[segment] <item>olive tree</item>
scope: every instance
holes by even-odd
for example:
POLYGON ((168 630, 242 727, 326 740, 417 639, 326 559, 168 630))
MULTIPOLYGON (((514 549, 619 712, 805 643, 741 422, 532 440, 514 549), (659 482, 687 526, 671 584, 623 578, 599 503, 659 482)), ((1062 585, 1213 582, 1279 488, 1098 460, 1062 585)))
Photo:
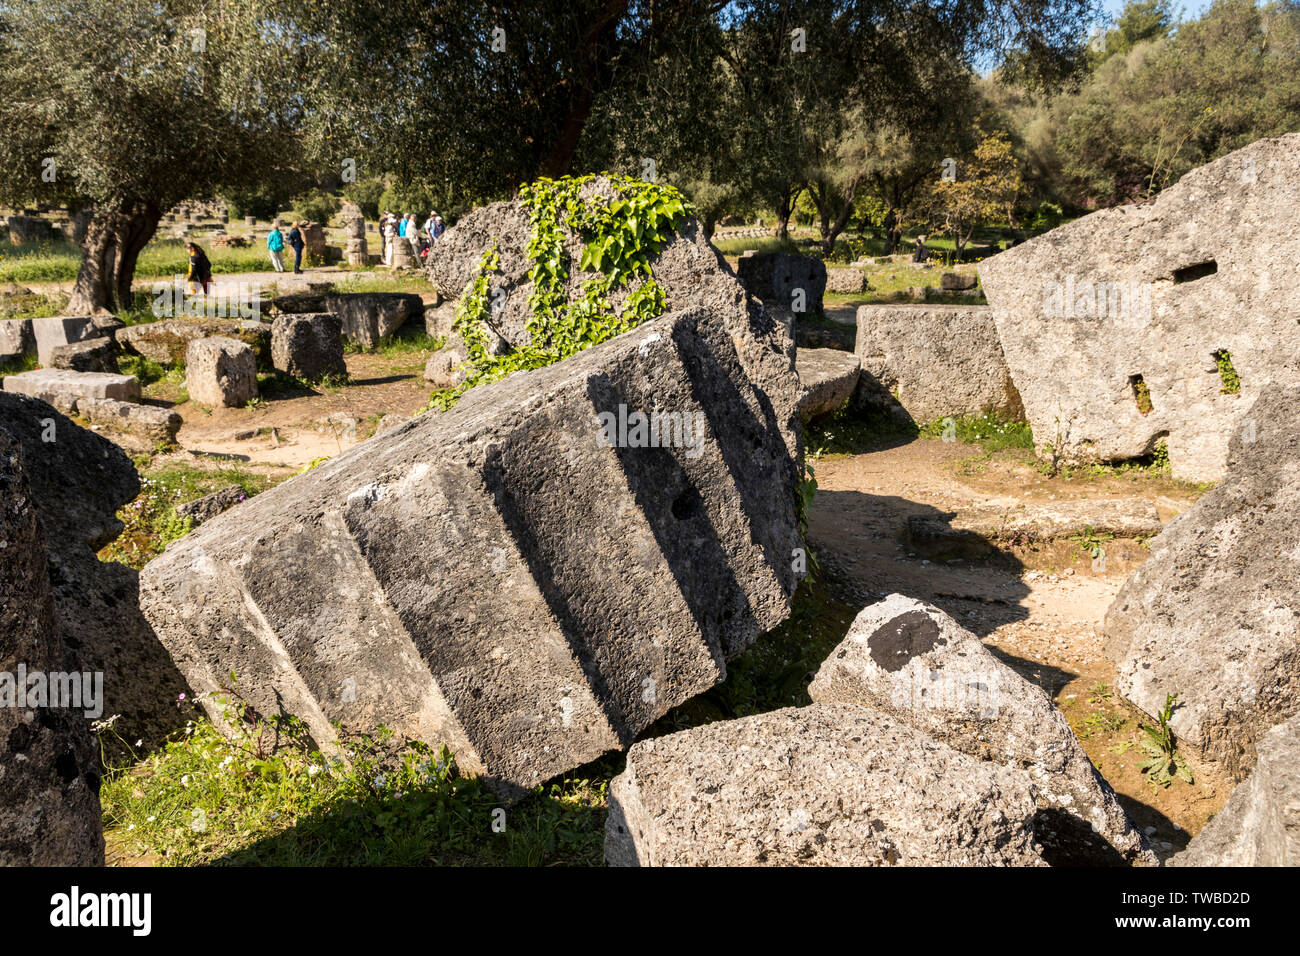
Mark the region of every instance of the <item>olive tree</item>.
POLYGON ((82 243, 83 258, 68 311, 86 314, 129 306, 136 262, 167 209, 181 200, 263 182, 296 162, 295 131, 301 125, 303 102, 296 75, 304 47, 283 26, 266 0, 223 0, 206 4, 191 0, 0 0, 0 171, 0 201, 12 205, 47 202, 90 214, 82 243))

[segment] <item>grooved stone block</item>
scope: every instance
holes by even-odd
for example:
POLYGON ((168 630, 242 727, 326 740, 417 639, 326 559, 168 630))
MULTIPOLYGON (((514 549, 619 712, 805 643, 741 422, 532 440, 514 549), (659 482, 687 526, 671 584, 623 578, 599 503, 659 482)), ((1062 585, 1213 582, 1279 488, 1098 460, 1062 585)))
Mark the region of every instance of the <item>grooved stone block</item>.
POLYGON ((3 383, 4 391, 31 396, 57 404, 53 398, 86 398, 99 399, 108 398, 126 401, 138 401, 140 394, 139 383, 134 376, 97 372, 85 372, 46 368, 5 376, 3 383))
POLYGON ((261 713, 296 713, 322 747, 333 744, 335 720, 349 733, 387 725, 400 734, 451 747, 463 767, 483 773, 504 789, 531 786, 628 743, 668 709, 724 679, 726 660, 787 617, 797 580, 791 553, 800 543, 793 509, 795 468, 768 393, 753 384, 747 369, 761 368, 767 350, 752 329, 748 339, 706 309, 665 316, 557 364, 472 390, 448 413, 422 415, 208 521, 148 565, 140 578, 142 609, 196 690, 213 691, 235 670, 241 692, 261 713), (629 409, 672 414, 691 427, 691 440, 661 422, 659 443, 602 442, 601 412, 617 417, 629 409))

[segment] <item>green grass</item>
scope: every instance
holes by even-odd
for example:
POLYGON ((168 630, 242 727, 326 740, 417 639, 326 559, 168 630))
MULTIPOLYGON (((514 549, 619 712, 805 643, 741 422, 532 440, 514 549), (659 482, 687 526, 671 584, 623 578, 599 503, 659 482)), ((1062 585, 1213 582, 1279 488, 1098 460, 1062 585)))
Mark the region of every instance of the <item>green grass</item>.
POLYGON ((252 496, 275 484, 274 479, 233 468, 203 469, 182 465, 170 465, 141 474, 141 494, 121 508, 117 516, 125 526, 124 532, 100 553, 101 559, 116 561, 138 569, 191 529, 191 523, 176 516, 176 507, 236 483, 252 496))
MULTIPOLYGON (((4 241, 0 241, 0 283, 34 283, 75 281, 82 257, 80 249, 65 241, 60 240, 51 243, 31 244, 15 247, 4 241)), ((167 278, 186 274, 188 270, 188 257, 183 240, 178 238, 156 238, 148 244, 138 259, 135 276, 137 280, 167 278)), ((256 246, 242 249, 212 249, 210 239, 195 238, 209 255, 214 275, 269 271, 271 266, 265 250, 256 246)))
POLYGON ((847 403, 840 410, 823 420, 808 427, 804 436, 806 457, 815 461, 822 458, 862 454, 877 450, 890 441, 909 441, 918 436, 919 430, 911 420, 884 410, 871 408, 859 410, 852 407, 852 403, 847 403))
POLYGON ((573 776, 537 789, 509 807, 474 778, 460 774, 449 755, 416 743, 395 749, 387 732, 344 742, 343 758, 324 756, 310 744, 295 718, 272 725, 238 723, 232 738, 223 737, 207 718, 196 715, 179 738, 141 763, 108 772, 100 794, 106 830, 137 852, 156 854, 165 865, 227 864, 242 865, 599 865, 602 858, 606 783, 573 776), (290 743, 272 752, 269 744, 276 735, 290 743))
POLYGON ((402 275, 389 278, 385 274, 372 271, 356 271, 334 284, 334 289, 341 293, 382 292, 427 293, 433 292, 433 286, 427 279, 418 274, 414 276, 402 275))
POLYGON ((39 367, 39 362, 37 356, 32 354, 28 354, 0 360, 0 381, 6 375, 11 375, 33 370, 39 367))
POLYGON ((725 256, 739 256, 745 251, 797 253, 801 251, 799 246, 792 240, 781 240, 771 237, 764 238, 744 238, 716 239, 712 240, 713 246, 725 256))
MULTIPOLYGON (((196 710, 184 731, 159 752, 107 772, 100 796, 109 843, 154 857, 162 865, 600 865, 610 779, 623 770, 624 756, 615 753, 533 790, 509 806, 477 780, 458 771, 452 756, 420 744, 400 744, 386 731, 343 741, 342 754, 324 756, 309 741, 297 719, 276 718, 267 724, 235 721, 229 738, 196 710)), ((647 732, 651 736, 808 702, 809 676, 845 636, 855 609, 838 598, 825 576, 809 576, 797 589, 792 617, 728 664, 728 681, 671 711, 647 732)), ((219 700, 229 714, 243 713, 236 675, 219 700)), ((114 734, 111 727, 99 727, 101 737, 114 734)), ((130 744, 114 736, 113 747, 130 744)))
POLYGON ((922 426, 918 432, 922 437, 954 440, 967 444, 978 444, 989 455, 1006 449, 1033 450, 1034 442, 1030 424, 1022 421, 1010 421, 992 412, 976 417, 946 417, 922 426))

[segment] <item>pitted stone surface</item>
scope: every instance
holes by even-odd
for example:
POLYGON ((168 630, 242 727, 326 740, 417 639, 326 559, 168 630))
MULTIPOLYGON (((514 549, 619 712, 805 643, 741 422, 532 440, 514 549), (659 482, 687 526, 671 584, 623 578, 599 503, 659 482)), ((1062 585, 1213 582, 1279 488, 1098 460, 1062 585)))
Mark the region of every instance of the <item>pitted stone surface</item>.
POLYGON ((1158 714, 1169 693, 1180 696, 1170 723, 1182 743, 1241 779, 1254 764, 1254 742, 1268 730, 1300 711, 1300 546, 1296 534, 1300 518, 1300 388, 1271 387, 1255 404, 1231 441, 1226 478, 1192 508, 1178 515, 1151 544, 1151 557, 1127 580, 1108 611, 1103 624, 1107 655, 1116 663, 1118 692, 1150 715, 1158 714))
POLYGON ((323 747, 333 744, 337 720, 347 733, 389 726, 400 734, 451 747, 463 765, 507 787, 530 786, 623 745, 672 707, 723 679, 726 660, 787 616, 797 579, 790 557, 799 540, 793 509, 795 470, 770 397, 746 373, 773 352, 752 329, 746 340, 709 310, 697 309, 660 318, 555 365, 472 390, 449 412, 420 416, 206 522, 150 563, 142 574, 142 608, 197 691, 217 690, 233 669, 241 692, 258 711, 295 713, 323 747), (703 427, 702 440, 688 446, 603 446, 596 415, 621 409, 672 411, 703 427))
POLYGON ((1300 234, 1292 227, 1300 199, 1300 133, 1257 142, 1192 171, 1149 203, 1096 211, 981 262, 979 271, 1010 369, 1042 454, 1051 446, 1065 461, 1110 461, 1144 456, 1165 442, 1174 478, 1199 481, 1218 480, 1224 472, 1229 440, 1267 384, 1300 385, 1300 306, 1293 291, 1300 286, 1300 234), (1227 353, 1239 381, 1239 392, 1227 391, 1215 353, 1227 353))

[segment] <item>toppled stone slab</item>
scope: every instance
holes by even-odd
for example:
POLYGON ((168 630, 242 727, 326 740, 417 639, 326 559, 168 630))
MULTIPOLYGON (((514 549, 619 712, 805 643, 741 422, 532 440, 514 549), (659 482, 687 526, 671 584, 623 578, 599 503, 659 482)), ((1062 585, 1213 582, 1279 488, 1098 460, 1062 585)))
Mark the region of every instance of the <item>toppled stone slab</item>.
POLYGON ((1191 509, 1178 515, 1151 544, 1151 556, 1121 588, 1103 622, 1107 655, 1116 662, 1118 692, 1148 714, 1157 715, 1169 693, 1181 698, 1170 723, 1181 741, 1203 758, 1219 762, 1238 780, 1254 765, 1254 741, 1300 709, 1300 550, 1296 538, 1300 514, 1300 388, 1267 388, 1231 440, 1226 478, 1191 509))
MULTIPOLYGON (((77 668, 68 666, 57 630, 46 555, 46 539, 25 472, 23 448, 7 431, 0 427, 0 572, 0 866, 103 866, 104 854, 97 760, 84 714, 89 702, 84 697, 74 702, 85 706, 74 710, 66 699, 31 701, 27 692, 38 687, 27 678, 43 674, 47 691, 52 680, 61 688, 65 682, 53 675, 77 673, 77 668)), ((84 686, 78 673, 78 691, 84 686)))
POLYGON ((127 327, 118 333, 118 339, 123 348, 165 365, 185 364, 189 344, 195 340, 217 336, 235 339, 253 348, 257 356, 259 367, 270 368, 271 323, 251 320, 215 320, 171 319, 127 327))
POLYGON ((31 319, 2 319, 0 323, 0 363, 36 353, 36 348, 31 319))
POLYGON ((896 593, 859 613, 847 636, 822 665, 809 688, 810 698, 822 704, 853 704, 882 711, 951 748, 997 766, 1022 770, 1039 809, 1032 825, 1044 859, 1053 865, 1120 865, 1158 862, 1140 832, 1133 826, 1110 787, 1092 765, 1065 719, 1042 690, 999 661, 978 639, 938 609, 896 593))
POLYGON ((1300 865, 1300 717, 1296 717, 1269 730, 1257 743, 1258 762, 1252 774, 1234 789, 1225 806, 1171 863, 1176 866, 1277 867, 1300 865))
POLYGON ((216 336, 190 341, 186 355, 186 387, 190 399, 202 405, 233 408, 241 407, 258 397, 257 362, 254 350, 247 345, 234 339, 216 336))
POLYGON ((1043 866, 1034 842, 1035 803, 1023 773, 962 754, 883 712, 849 705, 817 704, 712 724, 639 742, 628 751, 626 770, 611 782, 604 857, 610 865, 672 866, 835 865, 870 866, 1043 866))
POLYGON ((103 399, 107 398, 125 401, 137 401, 140 397, 140 389, 138 381, 134 376, 96 372, 83 372, 60 369, 43 368, 4 377, 3 391, 48 400, 62 398, 66 400, 81 398, 103 399))
POLYGON ((84 372, 118 373, 116 344, 112 339, 105 336, 54 347, 51 351, 50 364, 53 368, 84 372))
POLYGON ((742 256, 738 259, 737 272, 740 282, 749 293, 764 302, 771 301, 796 313, 814 314, 821 311, 827 282, 827 270, 823 260, 814 257, 788 253, 768 252, 742 256))
POLYGON ((341 320, 331 313, 310 313, 306 314, 281 314, 272 323, 271 349, 274 368, 292 377, 308 382, 317 382, 328 376, 347 376, 347 369, 344 357, 341 320))
POLYGON ((826 291, 844 294, 859 294, 867 289, 867 280, 865 274, 858 268, 849 268, 831 268, 827 269, 826 291))
POLYGON ((183 424, 181 416, 168 408, 109 399, 77 398, 70 411, 94 425, 99 425, 121 433, 138 436, 156 444, 175 444, 178 433, 183 424))
POLYGON ((273 301, 276 309, 283 314, 296 314, 318 312, 329 312, 339 317, 345 340, 367 349, 374 348, 383 340, 390 337, 410 318, 423 316, 424 306, 420 295, 412 293, 367 292, 363 293, 339 293, 305 294, 280 297, 273 301))
POLYGON ((100 562, 95 554, 124 530, 116 512, 140 493, 139 476, 126 454, 113 442, 79 426, 44 401, 0 391, 0 425, 21 443, 32 497, 45 530, 49 574, 57 610, 57 626, 71 666, 79 670, 103 673, 103 716, 120 715, 114 729, 124 740, 154 746, 185 722, 176 705, 177 695, 190 691, 139 610, 137 572, 120 562, 100 562))
POLYGON ((1300 306, 1293 292, 1300 284, 1300 236, 1290 227, 1300 203, 1300 133, 1260 141, 1192 171, 1149 203, 1106 209, 1083 217, 981 262, 979 271, 1009 365, 1042 454, 1050 443, 1065 462, 1113 461, 1145 456, 1165 442, 1174 478, 1198 481, 1218 480, 1224 472, 1229 440, 1266 384, 1300 385, 1300 306))
POLYGON ((1110 535, 1123 538, 1144 538, 1159 534, 1163 529, 1155 503, 1130 499, 1077 499, 1031 505, 1003 506, 993 505, 975 506, 945 518, 932 515, 910 515, 907 522, 907 541, 912 548, 936 558, 975 557, 985 554, 999 545, 1051 541, 1084 534, 1110 535))
POLYGON ((861 363, 855 354, 834 349, 799 349, 796 353, 796 370, 800 380, 800 413, 805 424, 837 412, 851 397, 856 387, 861 363))
POLYGON ((92 316, 74 317, 60 316, 30 319, 40 365, 47 366, 52 365, 53 351, 56 347, 96 337, 100 334, 92 316))
POLYGON ((461 765, 505 789, 533 785, 628 743, 673 706, 723 680, 726 660, 786 617, 797 581, 791 555, 800 542, 793 507, 796 469, 768 395, 747 376, 773 348, 755 329, 746 337, 711 312, 701 309, 664 316, 552 366, 471 390, 448 412, 428 414, 377 436, 213 519, 167 548, 142 574, 142 608, 196 690, 217 691, 233 669, 242 695, 261 714, 296 714, 321 747, 333 746, 336 721, 346 734, 386 725, 400 735, 451 747, 461 765), (656 446, 620 426, 641 409, 676 412, 676 426, 660 417, 656 446), (654 594, 654 602, 629 602, 628 594, 654 594))
POLYGON ((915 422, 926 424, 945 417, 977 416, 989 411, 1017 420, 1024 412, 1003 356, 992 314, 989 308, 947 305, 866 305, 858 307, 855 351, 862 365, 859 389, 853 401, 861 408, 896 408, 899 404, 915 422))
POLYGON ((203 497, 177 506, 175 510, 177 517, 184 519, 189 518, 197 526, 247 499, 249 494, 239 485, 231 485, 203 497))

